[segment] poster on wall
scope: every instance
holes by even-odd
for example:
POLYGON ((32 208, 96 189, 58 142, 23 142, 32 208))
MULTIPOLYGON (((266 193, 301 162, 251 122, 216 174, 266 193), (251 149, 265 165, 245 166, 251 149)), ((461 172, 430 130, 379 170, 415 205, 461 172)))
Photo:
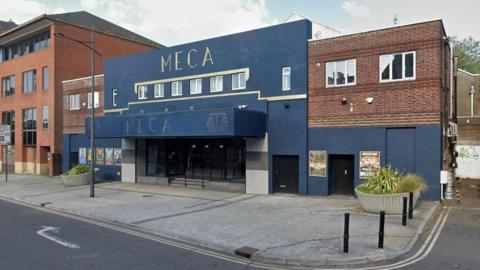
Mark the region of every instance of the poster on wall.
POLYGON ((87 158, 88 164, 91 164, 92 162, 92 152, 90 148, 87 148, 87 158))
POLYGON ((112 165, 114 164, 113 157, 113 150, 114 152, 113 148, 105 148, 105 165, 112 165))
POLYGON ((371 175, 380 169, 381 166, 380 161, 380 152, 378 151, 360 151, 360 173, 359 177, 362 179, 366 179, 371 175))
POLYGON ((85 148, 79 148, 79 164, 87 164, 87 149, 85 148))
POLYGON ((326 177, 327 169, 326 167, 327 163, 327 152, 325 151, 310 151, 309 154, 309 175, 312 176, 322 177, 326 177))
POLYGON ((122 149, 120 148, 114 148, 114 164, 117 165, 121 165, 122 161, 122 149))
POLYGON ((104 148, 96 148, 95 154, 96 160, 96 165, 104 165, 105 163, 105 159, 104 161, 105 155, 104 148))

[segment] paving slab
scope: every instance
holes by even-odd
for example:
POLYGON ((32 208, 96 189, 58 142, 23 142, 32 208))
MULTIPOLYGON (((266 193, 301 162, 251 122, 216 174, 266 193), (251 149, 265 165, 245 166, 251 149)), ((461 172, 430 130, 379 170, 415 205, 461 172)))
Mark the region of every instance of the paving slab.
POLYGON ((310 265, 338 265, 363 263, 393 258, 409 251, 422 231, 424 226, 435 210, 437 203, 421 201, 407 227, 401 226, 401 216, 390 215, 386 217, 385 234, 385 246, 383 250, 377 248, 379 215, 364 212, 357 199, 350 197, 316 197, 281 195, 255 195, 153 185, 131 184, 116 182, 96 184, 96 198, 89 198, 89 186, 75 187, 65 187, 59 177, 12 175, 8 183, 0 182, 0 196, 36 204, 47 203, 46 207, 98 219, 130 225, 161 235, 232 254, 240 247, 250 247, 259 250, 252 255, 253 260, 265 262, 310 265), (343 253, 343 224, 345 211, 350 213, 350 253, 343 253))

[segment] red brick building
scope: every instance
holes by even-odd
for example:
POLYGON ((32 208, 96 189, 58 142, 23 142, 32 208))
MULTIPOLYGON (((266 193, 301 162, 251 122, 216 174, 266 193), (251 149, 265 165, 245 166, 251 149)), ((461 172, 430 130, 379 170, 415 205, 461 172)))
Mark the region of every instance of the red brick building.
POLYGON ((86 12, 74 12, 65 14, 44 15, 40 16, 0 34, 0 76, 2 88, 2 94, 0 98, 1 122, 12 126, 14 145, 13 150, 9 157, 9 167, 16 173, 54 174, 60 172, 61 166, 63 116, 62 118, 63 100, 62 81, 77 78, 89 76, 91 72, 90 49, 64 37, 56 37, 54 33, 61 32, 66 36, 81 40, 89 40, 91 36, 90 28, 93 24, 95 29, 96 47, 103 57, 96 57, 95 69, 97 74, 103 74, 103 61, 111 57, 131 54, 150 50, 161 47, 161 45, 86 12))
POLYGON ((326 193, 353 193, 353 187, 361 183, 373 169, 389 164, 396 168, 405 172, 421 174, 426 179, 430 187, 427 197, 437 198, 439 193, 440 170, 450 170, 453 137, 447 137, 449 124, 456 119, 451 103, 454 93, 451 79, 452 61, 448 40, 442 22, 437 20, 324 39, 309 41, 309 70, 308 109, 309 145, 310 151, 322 150, 327 152, 327 160, 329 172, 322 177, 310 177, 311 185, 322 190, 326 193), (368 160, 374 164, 367 165, 368 160), (328 181, 321 181, 323 177, 328 181))

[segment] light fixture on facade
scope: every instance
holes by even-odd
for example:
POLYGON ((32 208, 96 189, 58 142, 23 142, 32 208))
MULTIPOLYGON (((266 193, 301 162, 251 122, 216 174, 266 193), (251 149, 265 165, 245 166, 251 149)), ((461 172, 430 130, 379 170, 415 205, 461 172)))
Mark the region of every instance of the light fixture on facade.
POLYGON ((345 105, 349 102, 348 101, 346 97, 342 97, 341 102, 344 106, 345 105))
POLYGON ((372 98, 374 97, 368 97, 367 96, 366 101, 368 104, 372 104, 374 99, 372 98))
POLYGON ((195 150, 196 146, 194 143, 191 147, 192 147, 193 150, 194 148, 195 150))
POLYGON ((221 143, 219 146, 220 149, 223 149, 224 147, 223 143, 222 145, 221 143))
POLYGON ((238 109, 243 110, 243 109, 247 109, 248 107, 248 105, 238 105, 238 109))
POLYGON ((207 144, 204 146, 207 150, 209 147, 209 145, 207 144))

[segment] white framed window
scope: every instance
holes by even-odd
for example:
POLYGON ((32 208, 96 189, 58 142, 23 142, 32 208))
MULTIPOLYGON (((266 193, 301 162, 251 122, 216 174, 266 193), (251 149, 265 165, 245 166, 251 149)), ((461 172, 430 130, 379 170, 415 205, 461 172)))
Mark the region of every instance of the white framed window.
POLYGON ((326 63, 326 86, 329 87, 343 86, 354 85, 356 84, 356 59, 349 59, 351 60, 346 60, 326 63))
POLYGON ((112 89, 112 106, 116 107, 117 105, 117 89, 112 89))
MULTIPOLYGON (((99 106, 99 92, 94 92, 94 108, 98 108, 99 106)), ((89 110, 91 107, 92 109, 92 97, 91 93, 88 93, 88 102, 87 102, 89 110)))
POLYGON ((69 109, 72 110, 79 110, 80 108, 80 94, 75 94, 77 95, 70 95, 69 98, 69 109))
POLYGON ((282 89, 283 91, 287 91, 291 89, 291 67, 283 67, 282 70, 282 89))
POLYGON ((246 87, 246 74, 243 72, 241 73, 232 74, 232 90, 236 90, 245 89, 246 87))
POLYGON ((157 83, 159 84, 154 84, 154 96, 155 98, 159 98, 164 97, 164 84, 162 83, 157 83))
POLYGON ((190 82, 190 94, 192 95, 197 94, 201 94, 202 92, 202 79, 198 78, 199 79, 191 79, 190 82))
POLYGON ((42 111, 42 128, 47 129, 48 127, 48 106, 43 106, 42 111))
POLYGON ((210 77, 210 92, 222 92, 223 90, 223 76, 213 76, 215 77, 210 77))
POLYGON ((138 100, 143 100, 147 99, 147 95, 148 87, 145 85, 141 85, 137 87, 137 96, 138 100))
POLYGON ((414 80, 416 76, 416 52, 412 52, 396 53, 397 54, 381 55, 379 58, 379 82, 386 82, 408 80, 414 80))
POLYGON ((182 82, 180 81, 175 81, 171 83, 171 95, 174 96, 181 96, 182 94, 182 82))

